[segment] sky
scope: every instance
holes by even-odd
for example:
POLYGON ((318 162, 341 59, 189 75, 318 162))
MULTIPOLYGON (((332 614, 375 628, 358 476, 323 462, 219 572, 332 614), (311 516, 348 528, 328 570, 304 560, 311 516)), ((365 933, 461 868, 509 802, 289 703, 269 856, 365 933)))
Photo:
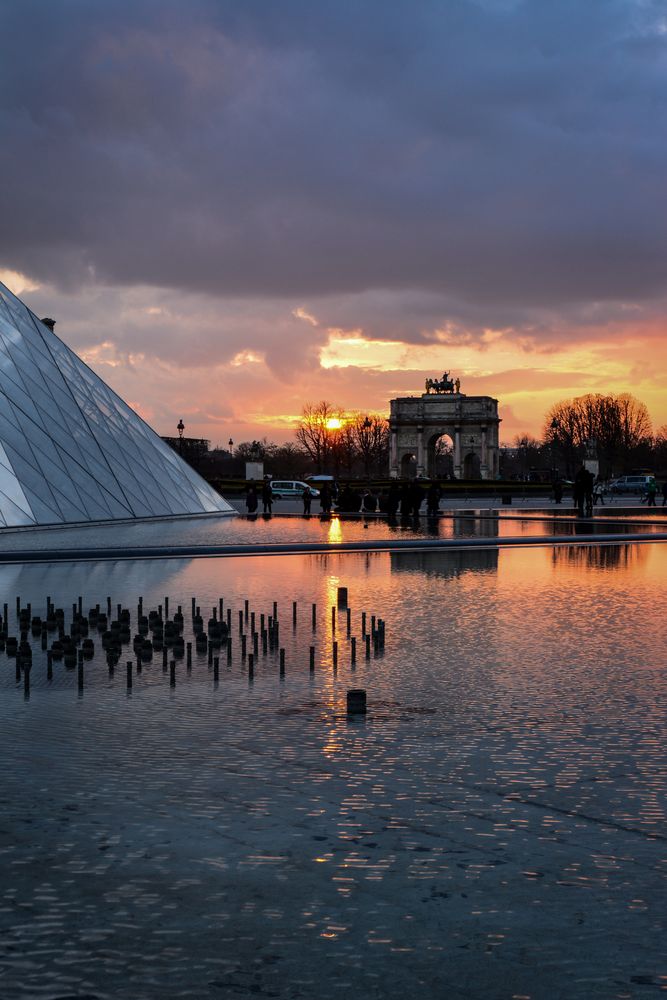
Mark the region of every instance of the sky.
POLYGON ((662 0, 280 0, 0 0, 0 278, 39 315, 56 318, 56 333, 162 434, 174 434, 181 418, 189 436, 210 438, 213 446, 264 437, 290 441, 303 404, 326 400, 344 409, 387 414, 391 397, 421 393, 425 379, 451 370, 465 392, 499 398, 502 440, 541 432, 545 413, 554 402, 589 392, 630 392, 646 403, 656 428, 667 423, 667 10, 662 0))

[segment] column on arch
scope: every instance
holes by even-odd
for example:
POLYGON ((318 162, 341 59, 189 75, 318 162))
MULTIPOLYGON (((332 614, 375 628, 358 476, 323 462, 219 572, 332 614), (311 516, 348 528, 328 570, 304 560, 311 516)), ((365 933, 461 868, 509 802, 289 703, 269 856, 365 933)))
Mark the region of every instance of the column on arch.
POLYGON ((461 478, 461 427, 457 425, 454 430, 454 476, 457 480, 461 478))
POLYGON ((424 428, 422 425, 418 425, 416 429, 417 433, 417 467, 416 471, 417 477, 422 477, 425 475, 424 454, 424 428))
POLYGON ((481 452, 480 473, 482 479, 488 479, 489 477, 488 459, 487 452, 487 426, 481 426, 481 452))
POLYGON ((397 478, 399 475, 398 458, 397 429, 395 425, 390 425, 390 478, 397 478))

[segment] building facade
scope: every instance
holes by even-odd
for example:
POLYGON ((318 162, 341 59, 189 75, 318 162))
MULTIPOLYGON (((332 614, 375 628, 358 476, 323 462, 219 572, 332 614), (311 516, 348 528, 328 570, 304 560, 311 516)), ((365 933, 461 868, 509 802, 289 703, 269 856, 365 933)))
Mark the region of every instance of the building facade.
POLYGON ((488 396, 469 396, 461 392, 459 380, 450 381, 446 372, 441 381, 427 379, 426 392, 419 396, 400 397, 390 401, 390 475, 395 478, 408 476, 416 463, 416 476, 428 478, 435 475, 436 442, 444 435, 452 441, 454 478, 459 479, 495 479, 498 475, 498 442, 500 419, 498 415, 498 400, 488 396))

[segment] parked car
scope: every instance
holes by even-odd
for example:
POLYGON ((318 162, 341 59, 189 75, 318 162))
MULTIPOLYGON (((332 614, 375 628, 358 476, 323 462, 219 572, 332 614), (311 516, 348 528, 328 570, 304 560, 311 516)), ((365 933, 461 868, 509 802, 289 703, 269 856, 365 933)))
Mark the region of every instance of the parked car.
POLYGON ((609 492, 613 494, 631 494, 644 495, 650 483, 655 481, 654 476, 648 475, 630 475, 621 477, 609 483, 609 492))
POLYGON ((292 498, 301 499, 305 489, 309 487, 313 498, 318 498, 320 494, 318 489, 305 482, 290 480, 274 480, 271 481, 272 491, 274 499, 292 498))

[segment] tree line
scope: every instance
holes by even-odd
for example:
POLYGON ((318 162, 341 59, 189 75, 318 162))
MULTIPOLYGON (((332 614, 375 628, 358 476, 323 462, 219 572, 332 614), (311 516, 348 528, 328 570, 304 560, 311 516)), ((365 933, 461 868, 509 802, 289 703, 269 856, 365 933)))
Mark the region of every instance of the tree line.
POLYGON ((667 468, 667 424, 654 431, 646 405, 629 393, 617 394, 589 394, 553 404, 545 416, 541 440, 526 434, 515 438, 512 457, 519 462, 521 472, 532 469, 546 469, 571 479, 582 461, 588 458, 599 461, 600 478, 604 479, 642 469, 663 474, 667 468))
MULTIPOLYGON (((646 405, 629 394, 589 394, 553 404, 545 416, 541 438, 519 434, 510 446, 501 446, 501 478, 571 478, 585 457, 598 459, 602 479, 643 468, 661 474, 667 471, 667 424, 654 431, 646 405)), ((232 450, 216 449, 203 459, 199 470, 210 475, 244 476, 246 461, 263 461, 266 474, 302 479, 308 473, 325 473, 341 478, 385 478, 389 470, 389 428, 387 419, 378 413, 347 412, 325 400, 304 405, 293 441, 280 445, 266 440, 241 442, 232 450)), ((436 451, 436 476, 452 475, 451 450, 446 438, 441 438, 436 451)))

